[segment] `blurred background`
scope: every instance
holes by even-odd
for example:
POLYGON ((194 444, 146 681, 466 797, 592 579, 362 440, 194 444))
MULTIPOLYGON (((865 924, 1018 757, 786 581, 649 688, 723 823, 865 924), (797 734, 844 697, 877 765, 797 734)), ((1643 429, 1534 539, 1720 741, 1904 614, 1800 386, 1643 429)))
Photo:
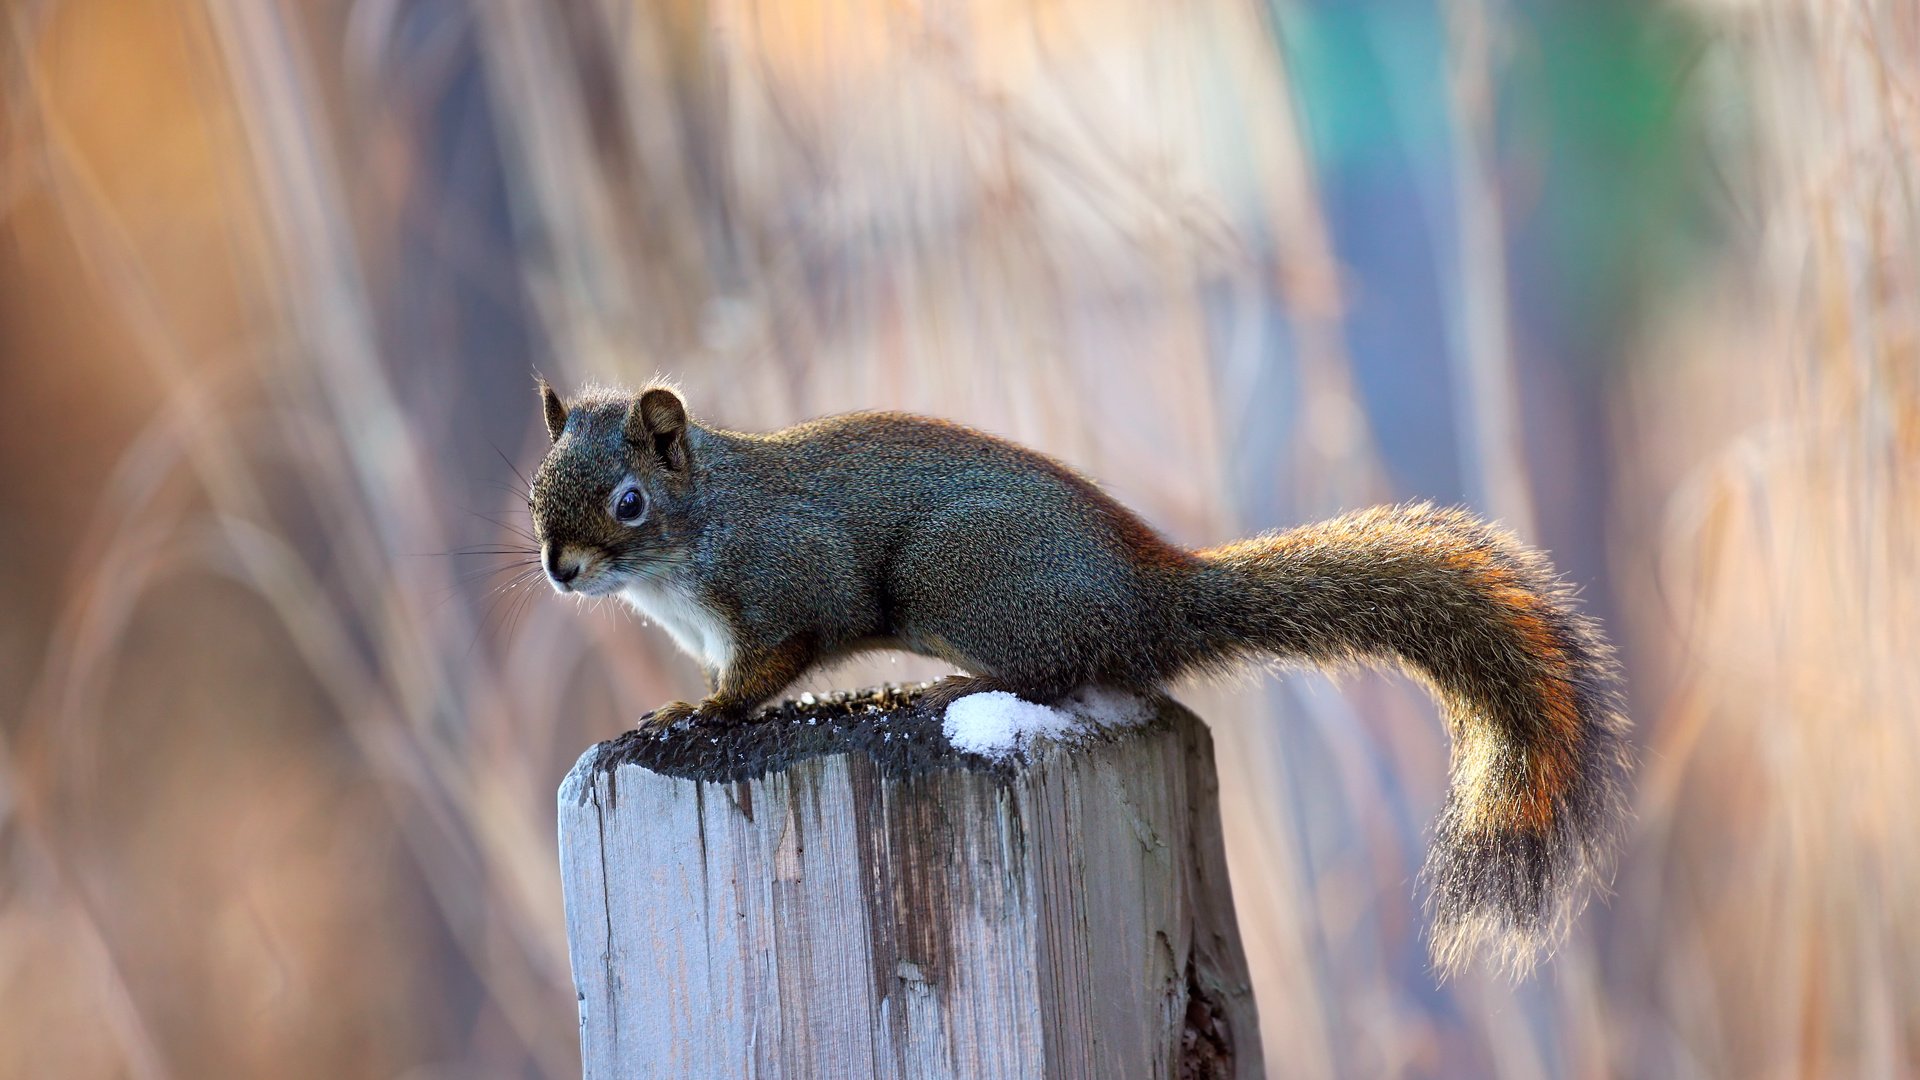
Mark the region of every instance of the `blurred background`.
MULTIPOLYGON (((1274 1076, 1899 1076, 1920 1071, 1920 14, 1908 0, 1703 0, 1678 4, 1229 0, 492 0, 9 0, 0 15, 0 1077, 567 1077, 579 1068, 555 857, 553 790, 580 750, 701 682, 658 631, 521 582, 522 478, 544 451, 532 372, 566 385, 674 376, 705 420, 750 430, 867 406, 931 411, 1037 445, 1084 469, 1178 540, 1199 545, 1409 496, 1472 505, 1548 548, 1623 649, 1641 754, 1635 829, 1615 886, 1549 967, 1519 987, 1482 973, 1435 985, 1414 878, 1445 782, 1446 740, 1425 697, 1400 677, 1291 675, 1181 691, 1215 729, 1234 890, 1274 1076)), ((927 662, 881 658, 810 679, 815 688, 937 676, 927 662)))

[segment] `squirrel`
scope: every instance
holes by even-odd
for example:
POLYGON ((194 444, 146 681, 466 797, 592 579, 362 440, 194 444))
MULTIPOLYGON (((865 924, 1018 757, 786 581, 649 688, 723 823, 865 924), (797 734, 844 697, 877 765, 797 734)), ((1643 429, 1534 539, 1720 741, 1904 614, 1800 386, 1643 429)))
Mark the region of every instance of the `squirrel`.
POLYGON ((865 412, 820 419, 759 436, 697 423, 674 388, 654 384, 637 393, 591 388, 567 403, 542 379, 538 386, 551 448, 530 482, 529 505, 543 569, 557 592, 625 598, 706 668, 713 692, 701 703, 669 702, 641 722, 644 727, 741 722, 811 667, 866 650, 895 648, 942 659, 967 672, 933 683, 926 696, 936 709, 970 693, 999 690, 1048 705, 1091 683, 1148 694, 1187 674, 1220 672, 1252 659, 1338 667, 1361 661, 1396 664, 1429 688, 1442 706, 1453 743, 1450 788, 1426 861, 1431 955, 1444 975, 1482 952, 1520 976, 1558 941, 1593 890, 1604 889, 1626 813, 1627 728, 1612 650, 1541 555, 1463 511, 1413 504, 1369 509, 1196 552, 1171 543, 1089 480, 1048 456, 955 423, 899 413, 865 412))

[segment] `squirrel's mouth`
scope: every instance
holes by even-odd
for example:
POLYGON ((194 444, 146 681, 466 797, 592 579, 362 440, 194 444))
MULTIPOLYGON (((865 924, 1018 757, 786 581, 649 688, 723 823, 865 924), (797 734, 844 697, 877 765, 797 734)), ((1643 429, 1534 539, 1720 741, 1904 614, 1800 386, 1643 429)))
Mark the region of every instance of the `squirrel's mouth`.
POLYGON ((613 595, 621 591, 622 585, 613 574, 596 571, 590 575, 584 574, 569 584, 553 582, 556 591, 560 593, 593 597, 613 595))
POLYGON ((573 545, 560 546, 549 544, 543 547, 541 560, 547 579, 557 593, 593 596, 606 595, 619 591, 620 584, 609 570, 609 561, 604 554, 589 548, 573 545))

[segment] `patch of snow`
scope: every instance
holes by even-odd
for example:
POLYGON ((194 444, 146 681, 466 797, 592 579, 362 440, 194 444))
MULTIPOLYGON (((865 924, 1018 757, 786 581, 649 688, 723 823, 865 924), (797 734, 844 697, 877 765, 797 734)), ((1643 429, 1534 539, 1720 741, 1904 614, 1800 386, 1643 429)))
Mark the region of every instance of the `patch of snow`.
POLYGON ((1155 711, 1149 702, 1135 696, 1100 687, 1085 687, 1053 708, 1035 704, 1003 691, 976 693, 960 698, 948 706, 942 732, 955 749, 1001 759, 1028 749, 1037 738, 1071 742, 1107 731, 1137 726, 1151 719, 1155 711))

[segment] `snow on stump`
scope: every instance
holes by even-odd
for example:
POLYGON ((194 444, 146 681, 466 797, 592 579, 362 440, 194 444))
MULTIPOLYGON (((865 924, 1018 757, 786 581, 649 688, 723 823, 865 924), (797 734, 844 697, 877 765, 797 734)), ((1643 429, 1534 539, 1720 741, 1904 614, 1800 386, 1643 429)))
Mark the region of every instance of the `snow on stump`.
POLYGON ((559 789, 561 866, 585 1075, 590 1078, 933 1077, 1221 1080, 1262 1076, 1256 1014, 1233 912, 1218 818, 1211 739, 1199 719, 1171 701, 1086 693, 1053 711, 991 693, 959 700, 944 718, 907 692, 884 690, 789 703, 746 725, 623 736, 587 751, 559 789))

